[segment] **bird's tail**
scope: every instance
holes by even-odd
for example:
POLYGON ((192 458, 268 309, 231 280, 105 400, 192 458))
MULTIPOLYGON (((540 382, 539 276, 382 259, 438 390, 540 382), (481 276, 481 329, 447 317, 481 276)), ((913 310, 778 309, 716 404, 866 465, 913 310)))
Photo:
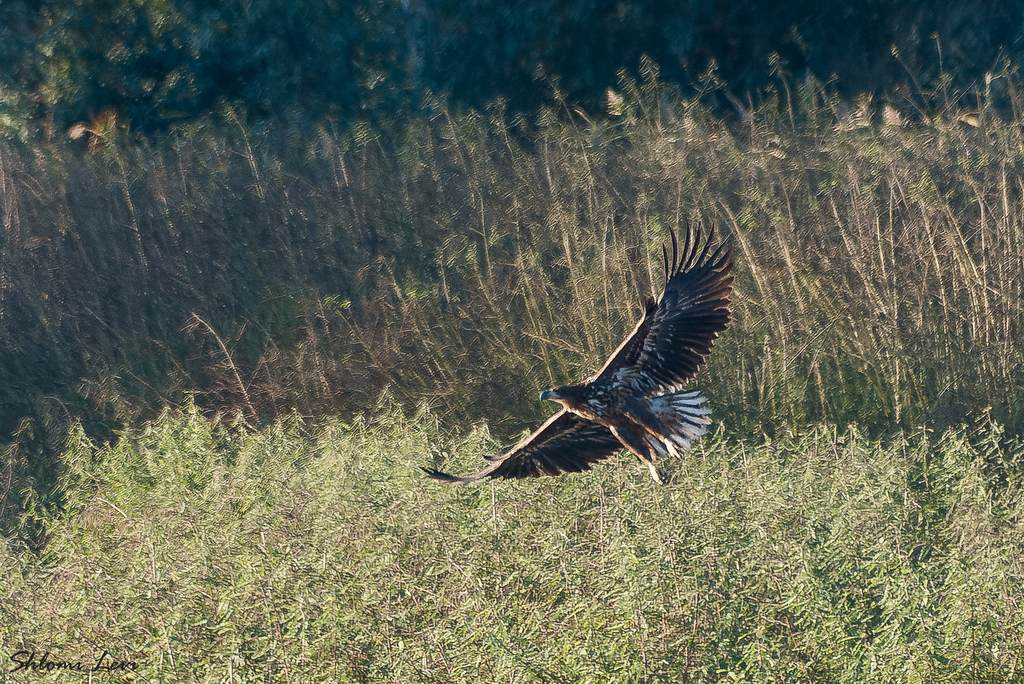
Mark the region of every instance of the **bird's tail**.
POLYGON ((705 434, 711 422, 710 415, 711 411, 706 405, 706 399, 697 391, 687 392, 656 397, 651 400, 651 409, 658 418, 668 429, 664 439, 650 439, 650 445, 655 453, 662 457, 670 455, 677 456, 683 451, 689 449, 693 440, 705 434))
POLYGON ((645 432, 635 431, 623 426, 612 426, 612 431, 625 446, 650 468, 651 477, 657 482, 665 484, 668 473, 657 465, 657 460, 673 456, 678 456, 691 445, 692 441, 704 434, 711 421, 705 399, 696 391, 656 397, 651 400, 651 409, 662 424, 658 429, 645 432))

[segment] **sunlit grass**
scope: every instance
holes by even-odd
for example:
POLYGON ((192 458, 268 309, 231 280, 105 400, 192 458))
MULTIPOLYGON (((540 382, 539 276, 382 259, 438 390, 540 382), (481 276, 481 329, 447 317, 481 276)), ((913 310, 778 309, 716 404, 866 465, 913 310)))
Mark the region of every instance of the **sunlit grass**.
POLYGON ((458 114, 435 102, 429 116, 411 117, 391 131, 358 125, 341 132, 322 122, 285 130, 246 127, 236 115, 181 127, 161 140, 142 140, 115 126, 93 145, 54 140, 27 147, 8 141, 0 144, 0 176, 5 188, 0 345, 11 380, 3 387, 5 431, 14 431, 23 415, 59 435, 69 416, 88 416, 94 433, 178 403, 191 391, 208 410, 236 407, 258 421, 290 413, 352 416, 367 410, 386 386, 408 409, 425 400, 452 426, 487 419, 496 434, 509 435, 540 417, 539 389, 592 373, 633 327, 642 296, 659 289, 661 242, 687 219, 715 225, 736 244, 735 315, 701 383, 733 430, 751 435, 819 421, 860 425, 877 435, 895 427, 954 425, 989 411, 1016 433, 1021 425, 1023 261, 1024 139, 1020 122, 979 104, 920 112, 908 104, 842 101, 814 83, 794 87, 796 105, 780 96, 732 123, 650 81, 624 84, 615 116, 596 117, 561 103, 527 121, 501 111, 458 114))
POLYGON ((46 520, 46 542, 39 556, 11 541, 0 550, 5 580, 0 606, 3 664, 18 650, 51 651, 51 660, 91 659, 105 651, 136 662, 149 681, 635 681, 846 681, 951 682, 1011 681, 1020 676, 1024 564, 1020 454, 990 423, 937 435, 923 432, 879 442, 857 433, 816 427, 768 441, 737 440, 720 430, 676 463, 670 486, 656 486, 627 454, 586 474, 454 489, 419 476, 417 465, 469 468, 500 447, 483 431, 447 436, 430 413, 411 418, 385 405, 375 422, 305 424, 294 417, 257 431, 188 410, 126 433, 117 443, 101 448, 75 433, 64 455, 66 510, 46 520))

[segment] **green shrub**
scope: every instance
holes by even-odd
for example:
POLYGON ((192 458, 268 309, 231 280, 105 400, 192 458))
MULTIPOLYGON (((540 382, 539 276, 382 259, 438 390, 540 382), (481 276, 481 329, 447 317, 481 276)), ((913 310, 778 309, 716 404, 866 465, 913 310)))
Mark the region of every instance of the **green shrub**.
POLYGON ((449 467, 472 467, 498 447, 483 429, 460 437, 446 436, 428 412, 409 420, 399 409, 383 407, 378 421, 311 425, 290 417, 257 432, 226 420, 207 420, 194 407, 123 435, 114 445, 97 446, 76 430, 64 455, 66 509, 46 520, 47 544, 40 556, 9 543, 0 550, 5 581, 0 607, 4 665, 16 650, 51 651, 51 659, 93 659, 104 649, 113 657, 134 660, 151 681, 233 677, 232 681, 583 681, 710 681, 959 682, 1012 681, 1020 677, 1022 562, 1020 449, 1009 447, 993 425, 875 441, 856 432, 817 427, 760 442, 728 438, 721 430, 677 462, 670 486, 656 486, 627 454, 586 474, 450 488, 421 477, 415 467, 435 459, 449 467))

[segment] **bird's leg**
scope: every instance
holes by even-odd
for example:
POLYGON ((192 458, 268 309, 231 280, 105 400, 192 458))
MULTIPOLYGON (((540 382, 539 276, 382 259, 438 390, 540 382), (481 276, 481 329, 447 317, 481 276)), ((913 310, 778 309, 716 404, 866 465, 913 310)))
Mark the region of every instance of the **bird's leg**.
POLYGON ((641 437, 631 430, 622 426, 611 426, 611 430, 627 449, 635 455, 642 462, 648 466, 652 478, 661 485, 667 481, 667 474, 656 466, 657 455, 651 451, 649 446, 641 437))
POLYGON ((647 463, 652 479, 659 484, 664 485, 669 483, 669 472, 663 468, 659 467, 653 462, 647 462, 647 463))

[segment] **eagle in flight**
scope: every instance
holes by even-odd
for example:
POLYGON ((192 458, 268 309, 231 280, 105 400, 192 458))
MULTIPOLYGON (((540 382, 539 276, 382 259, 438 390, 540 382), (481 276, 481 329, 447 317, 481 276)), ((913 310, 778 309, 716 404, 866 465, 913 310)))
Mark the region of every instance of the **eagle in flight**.
POLYGON ((706 431, 711 422, 705 398, 697 391, 683 391, 704 363, 718 334, 726 329, 730 317, 729 300, 733 282, 731 245, 722 243, 712 250, 713 228, 704 237, 700 228, 688 227, 681 253, 675 231, 671 231, 672 245, 671 261, 666 246, 662 247, 665 269, 665 286, 660 298, 646 297, 644 313, 632 334, 625 340, 597 374, 581 382, 544 390, 539 398, 558 402, 564 407, 527 438, 501 456, 486 457, 490 465, 474 474, 459 477, 423 467, 428 476, 445 482, 465 483, 488 477, 521 478, 583 471, 625 447, 647 466, 653 479, 662 484, 666 476, 657 464, 660 457, 677 456, 706 431))

